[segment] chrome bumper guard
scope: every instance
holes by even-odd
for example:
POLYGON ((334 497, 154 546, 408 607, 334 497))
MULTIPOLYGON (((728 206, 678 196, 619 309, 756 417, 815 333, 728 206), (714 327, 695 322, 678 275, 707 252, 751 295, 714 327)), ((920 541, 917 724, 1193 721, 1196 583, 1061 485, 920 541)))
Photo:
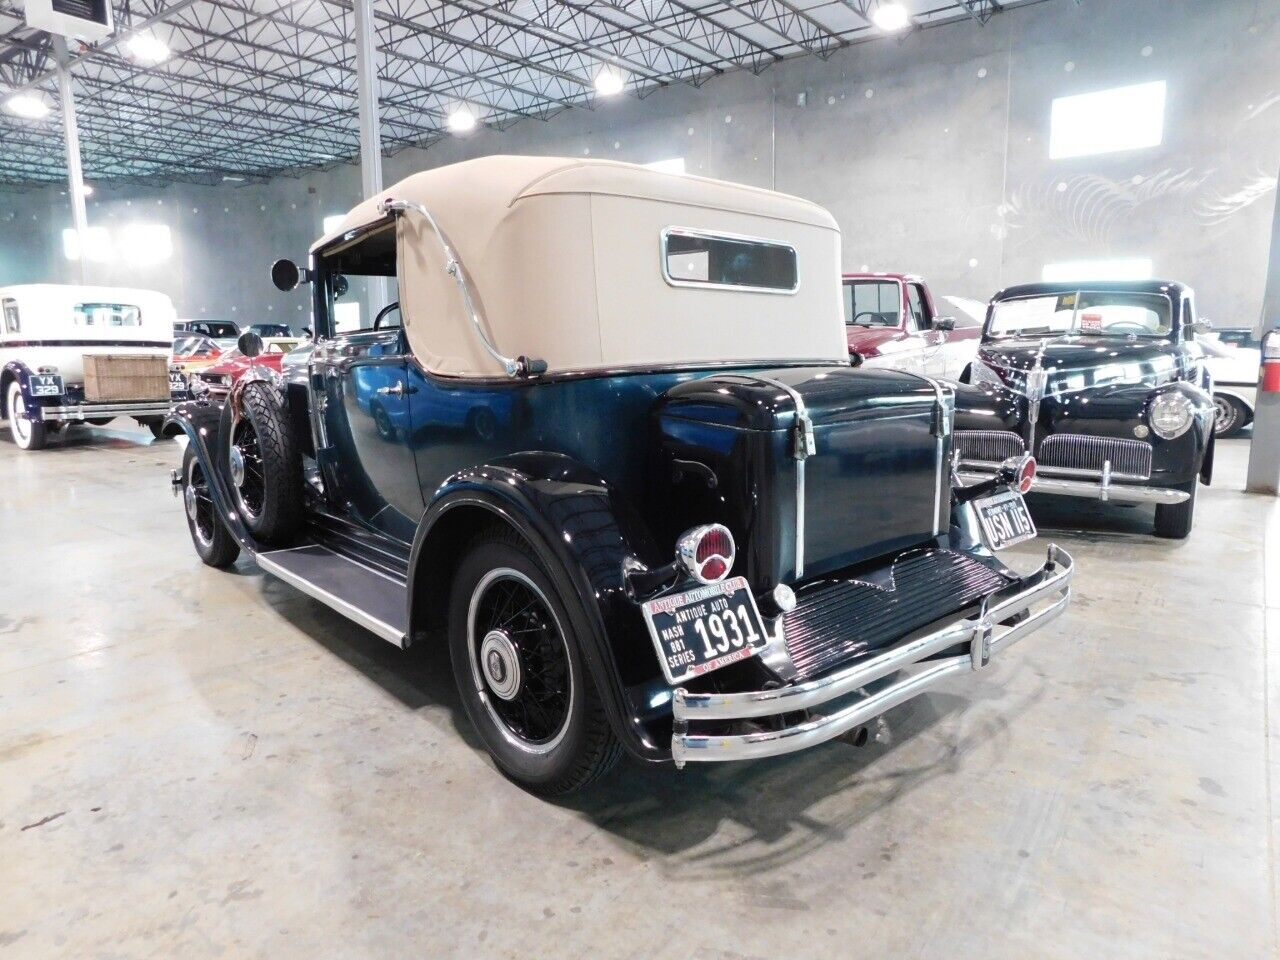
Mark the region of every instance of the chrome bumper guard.
POLYGON ((815 680, 775 689, 735 693, 691 693, 680 687, 673 694, 674 733, 671 752, 678 768, 686 763, 743 760, 784 754, 805 749, 865 725, 892 708, 920 694, 952 675, 983 669, 992 656, 1060 616, 1069 603, 1074 560, 1056 545, 1049 545, 1046 564, 1034 574, 989 598, 977 616, 957 620, 869 659, 815 680), (802 712, 862 692, 862 696, 828 715, 814 716, 792 725, 733 735, 704 735, 687 732, 689 722, 747 720, 802 712), (866 686, 916 664, 923 668, 869 695, 862 691, 866 686), (940 660, 927 659, 963 643, 968 645, 968 653, 940 660), (1001 629, 999 624, 1023 613, 1027 618, 1001 629), (1032 613, 1032 606, 1046 604, 1032 613))
POLYGON ((137 402, 96 403, 62 406, 30 407, 31 411, 39 409, 43 421, 81 421, 103 417, 135 416, 165 416, 170 412, 171 401, 135 401, 137 402))
MULTIPOLYGON (((1087 478, 1075 479, 1052 475, 1053 468, 1039 468, 1031 492, 1085 498, 1124 503, 1163 504, 1178 504, 1190 498, 1186 491, 1162 487, 1142 486, 1129 483, 1113 483, 1114 477, 1109 470, 1098 472, 1079 471, 1080 474, 1088 474, 1087 478)), ((962 483, 968 485, 988 479, 997 473, 999 465, 977 464, 971 461, 964 461, 957 474, 962 483)))

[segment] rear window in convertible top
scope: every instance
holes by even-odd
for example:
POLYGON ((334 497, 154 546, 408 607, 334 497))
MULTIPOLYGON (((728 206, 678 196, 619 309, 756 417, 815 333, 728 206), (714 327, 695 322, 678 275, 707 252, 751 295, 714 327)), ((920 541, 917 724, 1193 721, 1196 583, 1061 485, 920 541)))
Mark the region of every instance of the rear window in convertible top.
POLYGON ((662 231, 662 267, 664 276, 669 282, 679 285, 740 288, 779 293, 794 293, 799 285, 796 250, 788 244, 766 240, 728 235, 720 235, 673 227, 662 231))

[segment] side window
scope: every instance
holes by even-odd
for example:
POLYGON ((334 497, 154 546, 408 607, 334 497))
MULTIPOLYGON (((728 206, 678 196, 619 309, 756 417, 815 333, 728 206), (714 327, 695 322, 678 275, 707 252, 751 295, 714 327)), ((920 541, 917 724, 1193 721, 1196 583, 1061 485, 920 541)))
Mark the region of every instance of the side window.
POLYGON ((9 333, 16 333, 20 332, 20 325, 17 301, 10 299, 4 299, 3 304, 4 330, 9 333))
POLYGON ((909 330, 919 331, 927 329, 928 325, 921 291, 918 284, 907 284, 907 293, 909 310, 908 325, 909 330))
POLYGON ((319 278, 316 286, 321 336, 331 336, 372 330, 378 317, 382 316, 381 328, 399 327, 398 297, 396 235, 393 223, 323 252, 317 259, 319 278))

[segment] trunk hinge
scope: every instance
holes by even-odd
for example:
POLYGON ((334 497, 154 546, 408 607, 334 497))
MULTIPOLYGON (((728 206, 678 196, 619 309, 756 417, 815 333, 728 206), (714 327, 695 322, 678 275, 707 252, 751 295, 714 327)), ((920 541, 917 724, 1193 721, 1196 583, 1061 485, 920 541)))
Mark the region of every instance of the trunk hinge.
POLYGON ((816 446, 813 423, 806 410, 801 406, 796 410, 792 453, 794 460, 801 461, 816 453, 816 446))
POLYGON ((780 389, 790 396, 794 404, 795 417, 791 441, 791 455, 796 463, 794 568, 794 579, 798 581, 803 577, 805 566, 805 461, 816 452, 816 441, 813 423, 809 415, 802 395, 794 388, 775 379, 760 377, 759 379, 780 389))

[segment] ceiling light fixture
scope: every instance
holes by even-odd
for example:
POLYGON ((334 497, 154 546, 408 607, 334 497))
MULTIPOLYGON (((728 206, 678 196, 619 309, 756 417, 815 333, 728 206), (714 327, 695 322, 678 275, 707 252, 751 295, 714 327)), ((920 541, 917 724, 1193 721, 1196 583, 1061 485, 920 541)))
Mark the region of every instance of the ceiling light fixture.
POLYGON ((621 93, 625 85, 622 76, 613 70, 607 68, 600 71, 595 77, 595 88, 597 93, 602 96, 613 96, 621 93))
POLYGON ((150 33, 141 33, 133 36, 127 41, 126 47, 135 60, 145 63, 154 64, 166 60, 170 55, 170 48, 162 41, 150 33))
POLYGON ((28 119, 42 119, 50 113, 50 107, 43 97, 35 93, 19 93, 8 98, 5 102, 5 109, 12 114, 28 119))
POLYGON ((881 3, 871 14, 872 21, 879 28, 887 32, 895 32, 903 29, 909 25, 911 21, 909 13, 901 3, 881 3))
POLYGON ((447 118, 447 123, 449 130, 456 134, 462 134, 469 133, 477 127, 477 119, 470 109, 464 105, 452 111, 447 118))

